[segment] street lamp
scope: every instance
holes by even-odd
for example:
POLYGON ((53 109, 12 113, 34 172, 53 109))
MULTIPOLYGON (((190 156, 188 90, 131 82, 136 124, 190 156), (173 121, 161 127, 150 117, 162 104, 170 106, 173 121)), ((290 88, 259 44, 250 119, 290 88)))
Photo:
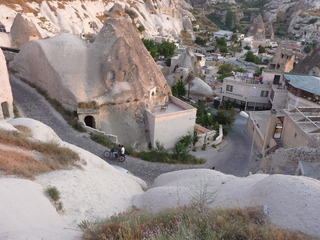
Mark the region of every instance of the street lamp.
MULTIPOLYGON (((259 124, 257 124, 256 125, 255 120, 253 121, 254 127, 253 137, 252 141, 250 153, 249 157, 249 161, 248 174, 249 175, 251 168, 252 161, 253 157, 253 149, 255 137, 256 131, 256 126, 259 127, 259 124)), ((246 112, 242 111, 240 113, 241 116, 246 118, 249 119, 249 115, 246 112)))

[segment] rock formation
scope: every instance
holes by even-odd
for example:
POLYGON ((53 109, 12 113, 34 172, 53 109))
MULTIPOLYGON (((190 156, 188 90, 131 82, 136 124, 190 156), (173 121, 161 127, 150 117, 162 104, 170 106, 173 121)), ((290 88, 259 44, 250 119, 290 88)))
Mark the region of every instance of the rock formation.
POLYGON ((165 101, 171 90, 161 72, 139 38, 136 30, 132 25, 130 18, 123 11, 113 14, 118 18, 109 18, 93 43, 89 44, 74 36, 65 33, 49 39, 28 41, 10 65, 20 76, 46 90, 51 97, 56 99, 69 109, 76 110, 79 102, 95 101, 100 105, 99 124, 104 131, 118 136, 118 141, 139 148, 138 143, 146 147, 148 142, 147 129, 147 122, 145 118, 145 109, 151 109, 165 101), (152 94, 149 89, 153 89, 152 94))
POLYGON ((196 101, 199 100, 203 100, 204 98, 211 97, 213 93, 213 92, 210 86, 201 79, 199 78, 194 78, 191 82, 186 85, 187 95, 188 93, 189 97, 196 101))
POLYGON ((299 63, 295 65, 291 72, 296 73, 308 74, 311 75, 320 76, 320 46, 318 46, 310 52, 305 58, 298 62, 299 63))
POLYGON ((189 74, 190 73, 191 73, 196 77, 198 77, 202 72, 201 67, 197 60, 197 58, 193 52, 192 48, 188 47, 177 59, 172 59, 171 62, 171 66, 166 76, 169 85, 171 86, 176 83, 179 79, 186 80, 189 74))
POLYGON ((31 39, 41 39, 41 35, 34 24, 23 16, 23 14, 17 14, 11 28, 10 32, 12 40, 12 46, 17 48, 21 48, 25 43, 31 39))
POLYGON ((247 32, 247 36, 253 36, 255 40, 265 40, 266 38, 269 39, 274 39, 274 35, 272 23, 270 22, 265 24, 263 21, 262 15, 260 13, 252 22, 247 32))
POLYGON ((292 48, 292 44, 294 44, 289 40, 285 40, 280 43, 277 48, 273 56, 268 64, 268 69, 273 70, 288 72, 292 70, 294 64, 295 58, 295 53, 292 48))
POLYGON ((1 49, 0 50, 0 100, 0 120, 6 118, 12 118, 14 117, 13 110, 13 100, 11 88, 9 81, 9 77, 5 58, 1 49))

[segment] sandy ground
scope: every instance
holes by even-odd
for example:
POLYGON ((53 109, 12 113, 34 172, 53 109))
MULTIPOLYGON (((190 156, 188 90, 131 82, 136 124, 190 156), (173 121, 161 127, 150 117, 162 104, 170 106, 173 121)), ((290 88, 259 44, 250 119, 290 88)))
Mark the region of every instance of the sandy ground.
MULTIPOLYGON (((151 210, 157 210, 164 207, 184 205, 190 203, 200 189, 206 189, 213 199, 212 207, 225 206, 247 206, 251 205, 268 207, 268 214, 273 222, 285 228, 299 230, 320 237, 320 206, 319 202, 320 194, 320 181, 311 178, 295 176, 256 174, 243 178, 223 174, 217 171, 208 169, 182 170, 161 175, 155 181, 154 186, 145 192, 146 185, 142 180, 131 175, 120 172, 98 157, 73 145, 61 141, 51 128, 35 120, 21 118, 0 123, 0 128, 14 129, 13 125, 25 125, 32 129, 34 138, 43 141, 55 141, 63 146, 67 146, 80 154, 83 169, 63 170, 40 175, 34 181, 8 176, 0 178, 0 239, 31 240, 41 239, 60 240, 82 239, 78 224, 85 220, 98 220, 129 209, 133 206, 144 207, 151 210), (60 191, 63 210, 58 212, 43 191, 50 186, 55 186, 60 191)), ((4 151, 3 145, 0 145, 0 151, 4 151)))

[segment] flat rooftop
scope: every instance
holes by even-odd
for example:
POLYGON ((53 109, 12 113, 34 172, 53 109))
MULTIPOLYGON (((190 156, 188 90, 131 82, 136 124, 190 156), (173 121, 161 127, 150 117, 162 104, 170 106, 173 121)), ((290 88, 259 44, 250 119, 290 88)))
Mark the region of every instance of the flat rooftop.
POLYGON ((155 107, 154 110, 153 114, 157 116, 164 115, 177 112, 181 111, 185 111, 187 109, 184 109, 172 103, 169 103, 167 107, 155 107))

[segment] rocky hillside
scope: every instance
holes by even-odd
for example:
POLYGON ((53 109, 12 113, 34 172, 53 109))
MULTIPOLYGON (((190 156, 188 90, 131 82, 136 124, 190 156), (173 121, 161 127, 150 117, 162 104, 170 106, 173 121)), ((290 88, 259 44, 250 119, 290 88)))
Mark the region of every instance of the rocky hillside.
MULTIPOLYGON (((17 4, 8 0, 1 0, 0 11, 0 25, 4 26, 6 32, 11 32, 13 24, 18 13, 22 13, 22 17, 27 21, 34 24, 41 36, 43 38, 61 33, 69 33, 77 35, 81 34, 84 37, 89 37, 99 32, 106 20, 110 17, 107 12, 113 7, 114 3, 110 1, 49 1, 23 1, 17 4)), ((168 0, 158 1, 118 1, 123 7, 133 23, 145 38, 158 37, 169 39, 176 39, 182 30, 191 30, 192 26, 191 22, 195 19, 187 9, 193 8, 183 0, 178 0, 172 1, 168 0)), ((0 44, 10 45, 7 35, 0 31, 0 44)), ((29 34, 34 36, 34 33, 29 34)))

